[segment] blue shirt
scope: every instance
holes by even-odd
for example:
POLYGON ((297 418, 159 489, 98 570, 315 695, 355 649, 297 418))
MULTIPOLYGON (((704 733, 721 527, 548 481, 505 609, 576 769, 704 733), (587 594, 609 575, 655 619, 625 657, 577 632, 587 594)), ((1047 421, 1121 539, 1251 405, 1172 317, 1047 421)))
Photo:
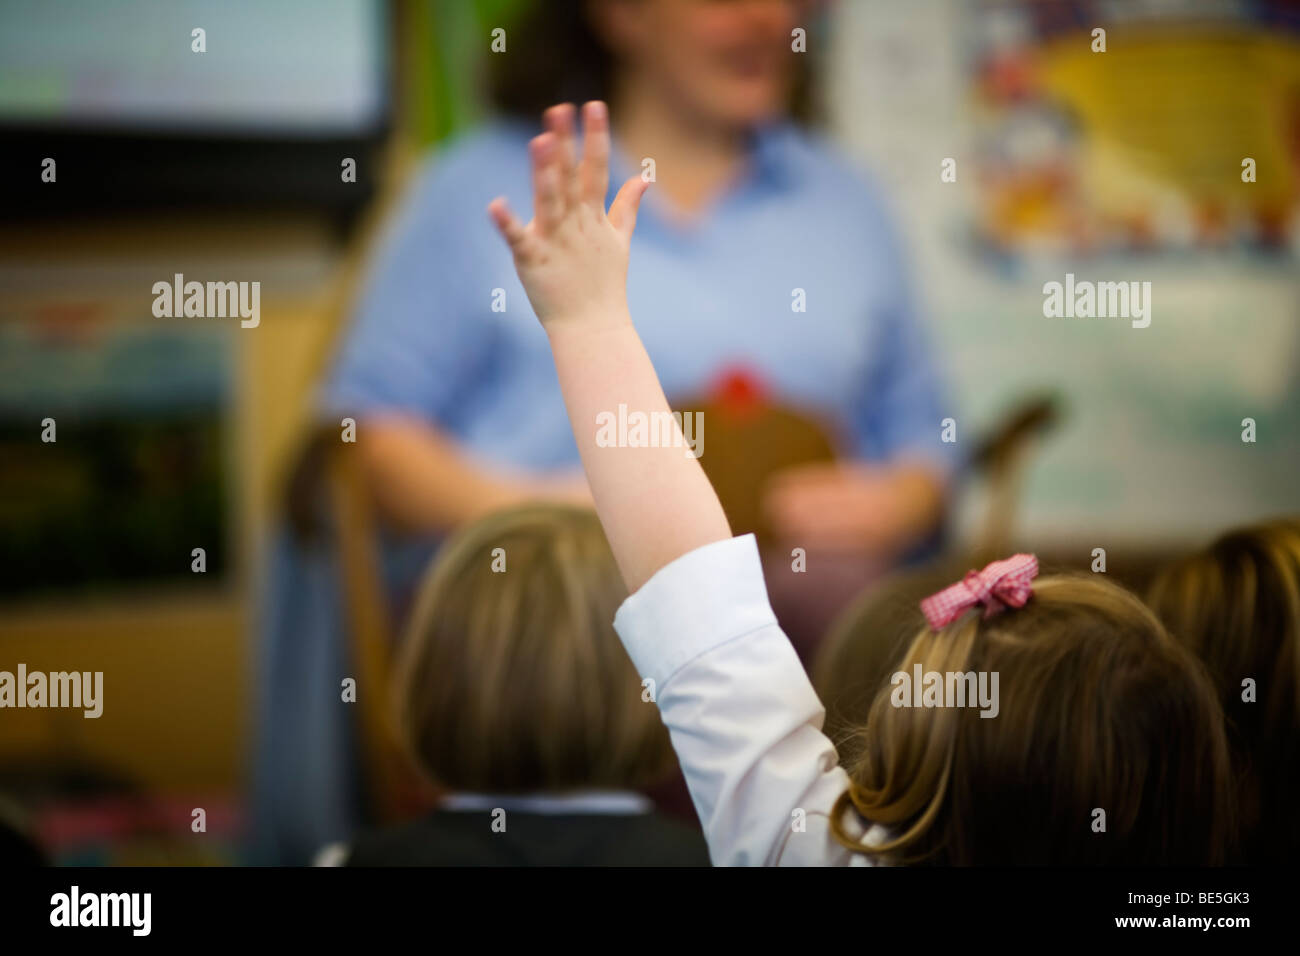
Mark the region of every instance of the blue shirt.
MULTIPOLYGON (((941 396, 933 354, 917 321, 899 243, 875 191, 833 151, 788 125, 759 132, 745 173, 688 228, 667 221, 653 187, 644 199, 632 245, 627 291, 632 316, 670 398, 702 395, 724 368, 745 367, 762 378, 776 399, 819 416, 837 437, 841 454, 875 461, 907 454, 949 472, 955 446, 941 442, 942 419, 954 413, 941 396), (799 289, 807 311, 793 311, 799 289)), ((319 399, 331 418, 405 412, 435 423, 483 461, 539 469, 577 465, 578 457, 544 333, 516 276, 508 249, 485 214, 489 200, 504 193, 522 218, 532 216, 527 144, 533 128, 504 123, 481 128, 439 153, 423 172, 377 257, 355 317, 319 399)), ((305 863, 322 844, 348 839, 360 813, 355 732, 350 710, 339 704, 339 676, 350 674, 338 562, 329 547, 306 548, 282 534, 272 543, 270 579, 263 609, 253 807, 255 862, 305 863)), ((392 541, 383 552, 387 581, 397 590, 410 583, 429 557, 430 542, 392 541)), ((610 195, 640 166, 614 151, 610 195)))
MULTIPOLYGON (((757 133, 746 171, 689 227, 668 220, 652 186, 644 200, 632 245, 627 292, 632 316, 670 399, 702 395, 726 368, 742 366, 755 373, 779 401, 811 412, 829 426, 844 456, 883 461, 905 453, 950 471, 954 446, 940 441, 942 419, 954 414, 941 397, 934 356, 918 321, 898 240, 875 190, 834 151, 788 124, 757 133), (806 311, 793 310, 801 289, 806 311)), ((532 468, 567 466, 579 461, 544 333, 534 315, 505 246, 484 211, 490 200, 503 193, 523 221, 532 216, 527 141, 536 131, 522 123, 497 123, 463 137, 431 160, 385 243, 322 397, 330 415, 361 417, 397 410, 435 422, 483 460, 532 468)), ((614 146, 609 200, 626 177, 641 170, 614 146)))

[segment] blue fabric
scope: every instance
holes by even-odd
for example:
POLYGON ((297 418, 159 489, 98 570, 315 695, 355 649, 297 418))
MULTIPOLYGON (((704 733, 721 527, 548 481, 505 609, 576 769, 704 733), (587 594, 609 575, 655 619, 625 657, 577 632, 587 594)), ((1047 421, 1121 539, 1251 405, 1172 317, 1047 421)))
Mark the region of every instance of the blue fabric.
POLYGON ((342 614, 338 563, 329 549, 303 547, 281 531, 270 544, 268 579, 262 599, 259 627, 263 640, 255 662, 256 730, 250 862, 265 865, 305 865, 322 846, 349 838, 362 810, 353 704, 342 702, 342 679, 351 676, 342 614))
MULTIPOLYGON (((843 454, 879 461, 906 452, 951 470, 954 446, 940 442, 940 420, 952 413, 941 397, 934 358, 915 313, 903 253, 875 191, 828 147, 784 124, 758 133, 748 170, 695 225, 683 228, 669 221, 652 187, 639 216, 628 279, 630 311, 669 397, 700 394, 723 368, 742 363, 786 401, 822 415, 838 434, 843 454), (807 312, 792 312, 794 289, 804 289, 807 312)), ((386 243, 321 398, 331 417, 397 410, 433 420, 486 460, 531 468, 573 465, 578 461, 546 341, 513 268, 509 253, 485 214, 487 202, 503 193, 523 220, 531 216, 527 141, 534 129, 498 123, 459 140, 429 164, 386 243), (504 291, 505 312, 493 310, 494 291, 504 291)), ((610 198, 625 177, 640 170, 615 148, 610 198)))
MULTIPOLYGON (((934 357, 916 317, 902 250, 876 191, 829 147, 784 124, 758 132, 746 171, 692 226, 674 225, 652 187, 639 214, 628 280, 630 311, 670 397, 702 394, 722 370, 740 365, 758 375, 781 400, 820 415, 838 436, 842 455, 878 461, 906 453, 951 471, 955 446, 940 441, 941 419, 955 413, 941 395, 934 357), (791 311, 796 288, 805 291, 806 312, 791 311)), ((521 219, 531 217, 527 141, 536 131, 523 124, 489 124, 451 145, 427 164, 379 252, 357 312, 319 397, 320 409, 333 420, 399 411, 435 422, 483 461, 528 468, 577 466, 578 458, 545 338, 485 209, 491 199, 504 193, 521 219)), ((263 859, 298 857, 309 847, 337 838, 356 821, 356 764, 338 688, 347 659, 335 570, 320 556, 300 555, 282 540, 274 552, 275 570, 263 646, 264 705, 259 719, 254 820, 263 859)), ((610 198, 625 178, 642 169, 614 146, 610 198)), ((394 588, 407 584, 418 562, 389 548, 394 588)))

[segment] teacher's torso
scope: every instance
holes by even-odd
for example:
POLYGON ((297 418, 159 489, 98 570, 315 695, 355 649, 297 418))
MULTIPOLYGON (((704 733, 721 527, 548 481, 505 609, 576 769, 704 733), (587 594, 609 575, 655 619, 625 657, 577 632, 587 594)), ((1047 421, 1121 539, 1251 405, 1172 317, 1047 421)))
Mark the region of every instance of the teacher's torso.
MULTIPOLYGON (((672 220, 652 188, 639 216, 627 282, 630 311, 670 398, 704 393, 723 371, 740 367, 757 378, 775 399, 821 418, 847 456, 881 460, 905 450, 937 459, 946 456, 939 439, 942 399, 929 348, 915 316, 898 240, 874 190, 829 147, 783 124, 759 132, 743 173, 688 225, 672 220)), ((520 467, 544 468, 575 464, 577 457, 547 343, 513 268, 508 251, 489 224, 484 207, 503 193, 524 219, 531 215, 526 126, 504 123, 487 126, 449 146, 427 166, 383 246, 322 398, 331 412, 364 415, 396 410, 433 420, 483 459, 520 467)), ((615 152, 610 192, 643 164, 615 152)))

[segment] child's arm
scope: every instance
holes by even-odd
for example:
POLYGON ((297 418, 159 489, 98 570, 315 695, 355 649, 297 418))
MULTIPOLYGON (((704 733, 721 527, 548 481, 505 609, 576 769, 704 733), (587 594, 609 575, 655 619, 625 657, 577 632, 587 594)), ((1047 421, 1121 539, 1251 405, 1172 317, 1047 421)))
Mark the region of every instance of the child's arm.
POLYGON ((669 407, 627 312, 625 285, 630 239, 644 183, 635 177, 623 185, 607 216, 602 208, 607 179, 608 129, 603 104, 587 104, 583 161, 575 171, 572 107, 557 107, 547 112, 548 132, 532 141, 536 218, 525 228, 496 199, 489 210, 513 250, 520 277, 549 336, 565 400, 601 521, 631 594, 619 611, 614 624, 668 727, 716 864, 844 864, 860 859, 831 838, 831 808, 848 783, 832 744, 820 731, 824 711, 769 605, 754 537, 733 538, 717 497, 697 461, 680 447, 610 448, 598 446, 596 416, 625 404, 630 412, 667 413, 669 407))
POLYGON ((580 164, 576 159, 573 106, 557 106, 546 112, 548 130, 530 143, 535 193, 533 222, 522 226, 499 198, 488 209, 510 246, 525 289, 548 335, 573 430, 602 523, 629 591, 635 591, 663 566, 697 547, 732 536, 726 517, 698 461, 678 447, 609 448, 597 446, 597 416, 604 411, 616 415, 620 404, 650 417, 671 411, 655 372, 628 315, 625 287, 630 241, 645 182, 634 176, 623 185, 606 216, 604 205, 608 179, 609 133, 604 103, 588 103, 584 109, 584 142, 580 164))

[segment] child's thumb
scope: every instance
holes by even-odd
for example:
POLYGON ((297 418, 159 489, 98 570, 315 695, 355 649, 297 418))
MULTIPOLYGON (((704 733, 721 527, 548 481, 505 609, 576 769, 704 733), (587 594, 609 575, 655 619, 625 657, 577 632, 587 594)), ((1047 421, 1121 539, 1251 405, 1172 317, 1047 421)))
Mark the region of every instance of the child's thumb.
POLYGON ((641 199, 650 184, 639 175, 634 175, 623 184, 612 203, 608 216, 610 223, 630 238, 634 229, 641 199))

